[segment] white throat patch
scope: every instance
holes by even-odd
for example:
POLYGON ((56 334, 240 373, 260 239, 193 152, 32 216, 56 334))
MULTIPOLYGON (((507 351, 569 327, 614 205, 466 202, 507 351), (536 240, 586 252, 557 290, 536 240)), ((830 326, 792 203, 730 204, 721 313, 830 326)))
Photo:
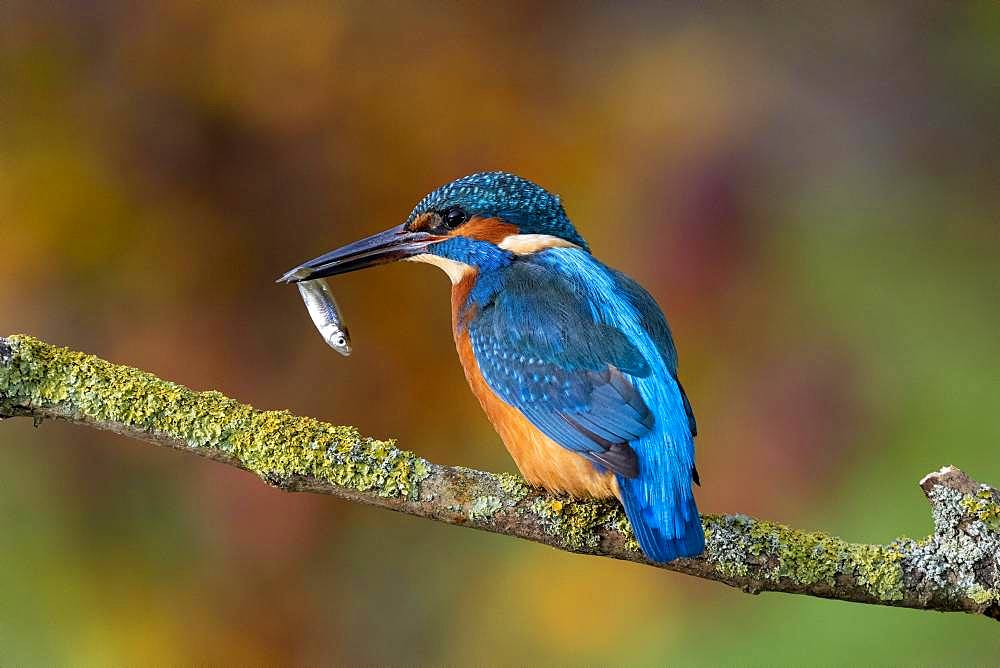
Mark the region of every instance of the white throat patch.
POLYGON ((424 253, 406 259, 412 261, 430 264, 439 267, 447 274, 453 285, 458 283, 472 273, 474 270, 472 266, 453 260, 429 253, 424 253))
POLYGON ((529 255, 545 249, 558 247, 569 248, 578 248, 575 244, 555 236, 542 234, 517 234, 508 236, 501 241, 498 247, 519 255, 529 255))

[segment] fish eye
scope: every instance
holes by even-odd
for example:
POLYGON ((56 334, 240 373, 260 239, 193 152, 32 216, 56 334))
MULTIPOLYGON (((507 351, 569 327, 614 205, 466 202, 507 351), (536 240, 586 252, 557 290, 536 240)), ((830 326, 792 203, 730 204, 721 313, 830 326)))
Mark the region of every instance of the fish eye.
POLYGON ((464 223, 468 220, 468 216, 465 210, 459 206, 453 206, 446 209, 440 213, 441 218, 446 227, 450 229, 453 229, 464 223))

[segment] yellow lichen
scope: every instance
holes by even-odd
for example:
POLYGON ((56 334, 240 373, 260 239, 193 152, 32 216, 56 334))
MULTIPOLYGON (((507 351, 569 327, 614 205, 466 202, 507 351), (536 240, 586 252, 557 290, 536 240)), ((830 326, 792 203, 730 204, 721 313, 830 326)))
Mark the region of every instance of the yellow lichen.
POLYGON ((515 504, 527 497, 532 491, 525 481, 519 476, 508 473, 498 473, 496 476, 500 489, 503 491, 508 503, 515 504))
POLYGON ((530 503, 529 511, 542 521, 548 534, 557 538, 565 549, 585 552, 594 551, 600 543, 602 531, 609 529, 619 531, 626 537, 626 548, 638 552, 639 547, 635 540, 627 520, 619 505, 615 501, 578 500, 565 497, 551 497, 538 497, 530 503))
POLYGON ((966 513, 979 519, 989 528, 994 531, 1000 531, 1000 504, 989 489, 982 489, 973 496, 969 495, 963 496, 959 503, 966 513))
POLYGON ((984 588, 978 585, 974 585, 968 592, 969 598, 979 605, 986 605, 991 603, 1000 601, 1000 592, 984 588))
POLYGON ((215 391, 197 392, 139 370, 110 363, 90 355, 54 347, 27 336, 9 337, 12 361, 0 366, 0 411, 9 412, 16 406, 44 409, 98 423, 110 423, 170 439, 194 449, 213 449, 237 459, 245 468, 271 481, 296 476, 309 476, 353 490, 387 496, 415 496, 418 482, 429 474, 426 461, 396 447, 393 442, 362 438, 353 427, 335 426, 309 418, 296 417, 285 411, 257 411, 215 391))

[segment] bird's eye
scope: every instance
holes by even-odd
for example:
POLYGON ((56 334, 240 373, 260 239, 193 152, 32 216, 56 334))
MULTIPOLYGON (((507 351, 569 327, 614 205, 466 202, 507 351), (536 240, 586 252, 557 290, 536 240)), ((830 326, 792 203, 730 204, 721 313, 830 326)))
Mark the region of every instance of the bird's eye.
POLYGON ((454 229, 468 220, 468 216, 464 209, 458 206, 453 206, 440 213, 443 223, 450 229, 454 229))

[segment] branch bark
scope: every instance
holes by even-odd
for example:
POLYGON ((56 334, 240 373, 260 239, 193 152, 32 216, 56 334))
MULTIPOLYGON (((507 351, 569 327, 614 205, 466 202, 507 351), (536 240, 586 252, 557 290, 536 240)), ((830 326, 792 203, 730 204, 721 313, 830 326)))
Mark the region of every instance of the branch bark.
POLYGON ((664 565, 651 564, 640 552, 618 503, 552 496, 531 488, 516 476, 434 464, 398 448, 392 442, 363 437, 352 427, 336 426, 283 411, 259 411, 214 391, 196 392, 148 373, 18 335, 0 339, 0 419, 21 416, 40 420, 59 419, 186 451, 252 472, 268 484, 287 491, 320 493, 418 516, 534 541, 567 551, 638 562, 723 583, 750 592, 786 592, 854 602, 979 614, 1000 620, 1000 492, 949 466, 925 477, 919 484, 930 502, 934 531, 924 540, 898 538, 883 545, 853 544, 823 533, 804 531, 742 515, 703 515, 707 538, 706 554, 664 565))

